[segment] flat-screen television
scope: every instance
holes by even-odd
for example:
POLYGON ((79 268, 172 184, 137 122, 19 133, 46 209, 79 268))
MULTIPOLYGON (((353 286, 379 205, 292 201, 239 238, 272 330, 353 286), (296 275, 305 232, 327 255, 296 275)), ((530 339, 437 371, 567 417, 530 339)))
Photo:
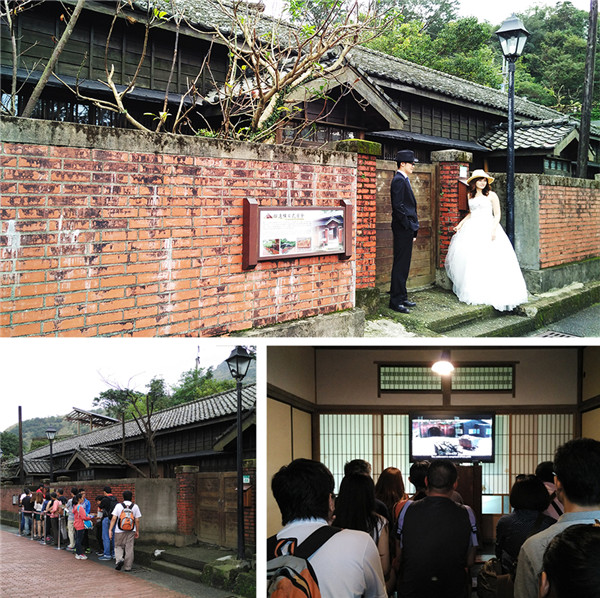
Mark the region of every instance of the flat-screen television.
POLYGON ((495 417, 491 414, 463 414, 435 415, 411 414, 409 418, 410 432, 409 450, 411 462, 422 460, 447 459, 457 462, 494 462, 495 426, 495 417))

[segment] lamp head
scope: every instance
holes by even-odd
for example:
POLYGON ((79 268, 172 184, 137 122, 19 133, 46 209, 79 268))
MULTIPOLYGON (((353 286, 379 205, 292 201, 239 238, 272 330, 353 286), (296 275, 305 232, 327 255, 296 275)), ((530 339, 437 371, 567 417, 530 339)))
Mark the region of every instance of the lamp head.
POLYGON ((530 35, 519 18, 514 14, 504 21, 501 26, 496 32, 500 42, 503 54, 508 59, 517 59, 522 53, 527 39, 530 35))
POLYGON ((244 347, 237 346, 226 360, 232 377, 237 381, 241 381, 247 374, 252 358, 244 347))

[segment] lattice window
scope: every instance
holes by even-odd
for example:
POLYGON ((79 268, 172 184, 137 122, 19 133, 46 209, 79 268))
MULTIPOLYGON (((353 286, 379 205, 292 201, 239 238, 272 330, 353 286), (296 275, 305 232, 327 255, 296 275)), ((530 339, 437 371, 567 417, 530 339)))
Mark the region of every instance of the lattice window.
MULTIPOLYGON (((451 389, 455 392, 499 392, 514 393, 515 364, 499 364, 497 365, 457 365, 450 380, 451 389)), ((433 372, 428 365, 407 365, 379 364, 379 393, 426 392, 442 392, 442 378, 433 372)))
POLYGON ((441 392, 441 380, 440 376, 432 372, 430 366, 413 366, 381 365, 379 368, 379 392, 441 392))
MULTIPOLYGON (((572 414, 512 414, 496 416, 495 453, 495 463, 482 463, 483 513, 490 514, 509 512, 508 496, 516 475, 523 473, 533 473, 538 463, 552 459, 556 448, 573 437, 574 418, 572 414)), ((327 414, 320 416, 320 435, 321 451, 320 458, 334 474, 337 490, 343 476, 344 464, 353 459, 364 459, 372 464, 375 481, 384 468, 392 466, 401 469, 408 493, 414 491, 408 481, 409 463, 409 419, 407 414, 327 414)))

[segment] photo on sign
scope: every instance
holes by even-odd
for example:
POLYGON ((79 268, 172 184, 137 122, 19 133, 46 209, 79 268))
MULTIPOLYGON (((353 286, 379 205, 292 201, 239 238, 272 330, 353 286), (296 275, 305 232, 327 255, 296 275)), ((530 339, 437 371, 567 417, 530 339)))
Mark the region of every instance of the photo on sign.
POLYGON ((344 209, 326 210, 311 210, 267 210, 261 211, 260 220, 260 257, 268 257, 278 255, 284 256, 319 253, 336 253, 344 251, 344 209))

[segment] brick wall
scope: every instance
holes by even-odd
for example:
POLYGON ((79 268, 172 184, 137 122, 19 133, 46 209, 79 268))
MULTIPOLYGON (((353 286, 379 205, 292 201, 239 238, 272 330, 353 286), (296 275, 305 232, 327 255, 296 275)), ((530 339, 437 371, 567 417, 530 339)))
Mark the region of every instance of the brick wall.
POLYGON ((140 336, 195 335, 212 336, 354 307, 354 257, 345 261, 329 256, 259 263, 253 271, 242 271, 242 214, 244 197, 254 198, 263 206, 337 206, 343 198, 356 202, 356 154, 305 150, 163 135, 79 125, 9 118, 3 119, 0 164, 2 204, 2 308, 0 336, 44 335, 67 336, 123 335, 140 336))
POLYGON ((439 223, 438 268, 444 268, 446 256, 451 239, 454 233, 453 229, 462 217, 458 208, 458 182, 461 167, 468 169, 471 156, 462 152, 447 151, 433 153, 438 155, 435 161, 439 161, 439 223))
POLYGON ((600 189, 589 186, 573 187, 540 184, 539 190, 540 268, 548 268, 600 257, 600 189))
POLYGON ((374 155, 358 154, 357 183, 357 203, 356 216, 357 220, 356 233, 356 288, 362 288, 375 287, 376 265, 376 161, 377 157, 374 155))

